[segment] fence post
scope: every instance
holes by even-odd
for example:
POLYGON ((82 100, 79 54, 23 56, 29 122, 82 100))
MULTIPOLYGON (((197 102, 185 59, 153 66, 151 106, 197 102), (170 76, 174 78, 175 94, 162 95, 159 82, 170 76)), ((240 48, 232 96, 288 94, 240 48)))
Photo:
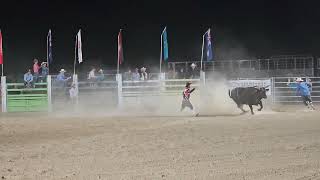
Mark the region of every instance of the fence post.
POLYGON ((123 102, 122 95, 122 74, 118 74, 116 75, 116 79, 118 86, 118 106, 119 108, 122 107, 122 102, 123 104, 122 100, 123 102))
POLYGON ((205 85, 206 81, 205 76, 205 72, 204 71, 200 71, 200 81, 201 85, 205 85))
POLYGON ((47 104, 48 102, 48 112, 52 112, 52 86, 51 79, 51 75, 48 75, 47 78, 47 99, 48 97, 47 102, 48 100, 47 104))
POLYGON ((7 112, 7 87, 6 80, 6 76, 1 76, 1 88, 2 104, 2 112, 7 112))
POLYGON ((166 87, 165 86, 166 82, 165 84, 165 73, 160 73, 160 74, 159 78, 161 87, 161 91, 165 91, 166 87))
POLYGON ((272 104, 275 104, 275 77, 272 77, 271 79, 272 83, 271 81, 272 88, 271 86, 271 91, 272 95, 271 93, 272 97, 272 104))

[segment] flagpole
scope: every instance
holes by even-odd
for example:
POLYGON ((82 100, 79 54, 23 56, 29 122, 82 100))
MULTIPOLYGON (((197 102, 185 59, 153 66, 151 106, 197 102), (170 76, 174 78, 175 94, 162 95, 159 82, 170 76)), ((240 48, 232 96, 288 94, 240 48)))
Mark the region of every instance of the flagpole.
POLYGON ((73 74, 75 75, 76 64, 77 54, 77 42, 78 44, 77 40, 78 42, 78 38, 76 34, 76 38, 75 49, 75 54, 74 63, 73 74))
MULTIPOLYGON (((120 41, 122 47, 122 34, 120 34, 122 30, 121 28, 118 35, 118 51, 117 55, 118 53, 117 66, 117 74, 121 73, 120 72, 120 61, 119 57, 120 59, 119 54, 119 35, 121 35, 121 43, 120 41)), ((120 50, 123 51, 123 49, 120 50)))
POLYGON ((162 43, 163 39, 162 41, 163 37, 163 33, 162 31, 160 38, 161 43, 160 54, 160 73, 162 73, 162 69, 161 68, 162 64, 162 60, 163 56, 162 58, 163 54, 162 50, 163 46, 163 41, 162 43))
POLYGON ((202 46, 201 59, 201 63, 200 67, 201 65, 200 69, 202 72, 203 68, 203 55, 204 51, 203 53, 204 49, 204 39, 206 32, 203 36, 202 41, 202 46))
POLYGON ((4 75, 4 71, 3 73, 4 69, 4 64, 3 60, 4 62, 3 51, 3 38, 2 33, 0 28, 1 39, 1 43, 0 41, 1 45, 2 57, 2 64, 1 69, 2 67, 2 72, 1 76, 3 77, 4 75))
POLYGON ((50 71, 49 64, 49 55, 48 57, 49 49, 48 51, 49 47, 48 46, 49 42, 49 38, 50 28, 47 36, 47 62, 48 72, 48 76, 50 71))

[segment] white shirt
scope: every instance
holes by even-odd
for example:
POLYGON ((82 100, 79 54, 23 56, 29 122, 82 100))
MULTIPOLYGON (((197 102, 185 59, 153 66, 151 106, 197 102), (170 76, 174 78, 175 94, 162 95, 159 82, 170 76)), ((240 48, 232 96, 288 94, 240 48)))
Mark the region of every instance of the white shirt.
POLYGON ((95 72, 96 71, 92 70, 89 72, 88 79, 92 79, 95 78, 95 72))
POLYGON ((78 92, 77 92, 76 88, 72 87, 69 91, 70 97, 72 99, 76 98, 78 96, 78 92))

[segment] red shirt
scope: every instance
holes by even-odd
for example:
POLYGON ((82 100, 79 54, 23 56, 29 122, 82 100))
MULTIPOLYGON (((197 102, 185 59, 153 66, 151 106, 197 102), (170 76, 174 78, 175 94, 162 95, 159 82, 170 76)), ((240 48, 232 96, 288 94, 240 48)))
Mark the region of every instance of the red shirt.
POLYGON ((36 63, 33 65, 33 72, 35 73, 39 73, 40 66, 36 63))
POLYGON ((190 94, 194 91, 194 87, 191 91, 190 88, 185 88, 185 90, 183 92, 183 98, 187 100, 189 100, 190 96, 190 94))

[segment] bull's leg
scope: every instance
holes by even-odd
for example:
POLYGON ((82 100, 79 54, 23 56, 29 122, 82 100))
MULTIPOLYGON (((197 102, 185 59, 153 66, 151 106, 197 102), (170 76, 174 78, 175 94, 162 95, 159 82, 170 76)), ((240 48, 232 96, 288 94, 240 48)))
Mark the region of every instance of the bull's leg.
POLYGON ((252 115, 254 115, 253 109, 252 105, 249 105, 251 112, 252 115))
POLYGON ((237 105, 240 110, 241 108, 242 113, 243 113, 247 112, 243 109, 243 104, 239 104, 237 105))
POLYGON ((260 111, 263 109, 263 105, 261 100, 259 103, 260 108, 257 110, 260 111))

